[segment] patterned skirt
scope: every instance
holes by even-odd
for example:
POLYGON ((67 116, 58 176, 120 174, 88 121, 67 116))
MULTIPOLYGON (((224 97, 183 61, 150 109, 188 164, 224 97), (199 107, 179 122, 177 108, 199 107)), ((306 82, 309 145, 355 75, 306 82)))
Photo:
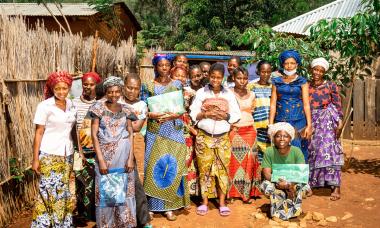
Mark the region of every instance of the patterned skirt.
POLYGON ((86 218, 90 220, 95 221, 95 176, 94 166, 95 164, 94 153, 89 154, 85 154, 87 162, 83 164, 83 170, 75 171, 76 181, 76 189, 77 209, 78 213, 86 218))
POLYGON ((64 156, 52 155, 40 152, 39 158, 40 164, 40 173, 39 192, 33 213, 33 219, 31 227, 45 228, 46 227, 73 227, 72 214, 74 206, 74 203, 70 193, 69 187, 70 175, 72 168, 73 156, 64 156))
POLYGON ((231 148, 228 134, 227 133, 222 136, 218 137, 212 137, 200 129, 196 139, 196 152, 197 162, 199 170, 199 178, 201 189, 201 194, 203 198, 217 198, 217 192, 216 183, 218 183, 219 187, 224 194, 228 194, 227 193, 229 186, 229 175, 228 177, 230 159, 231 155, 231 148))
POLYGON ((265 195, 270 197, 270 212, 272 217, 276 217, 282 220, 289 220, 290 218, 299 216, 303 212, 301 207, 302 203, 302 196, 306 191, 310 189, 309 185, 301 184, 294 185, 295 189, 295 199, 288 199, 286 192, 282 190, 275 188, 275 184, 265 179, 262 183, 260 187, 262 191, 265 195))
POLYGON ((248 201, 251 196, 259 196, 259 191, 257 188, 260 175, 260 169, 257 155, 256 146, 256 132, 253 126, 248 126, 246 127, 241 127, 236 130, 232 130, 230 133, 230 137, 232 150, 229 168, 229 173, 231 181, 231 185, 229 189, 228 198, 240 197, 244 201, 248 201))
POLYGON ((196 156, 195 151, 193 146, 194 138, 191 134, 185 138, 187 150, 186 163, 187 169, 187 183, 188 181, 189 194, 192 196, 199 196, 200 194, 199 177, 196 159, 196 156))
POLYGON ((311 187, 340 186, 341 182, 341 168, 344 163, 344 159, 343 150, 341 144, 336 137, 335 131, 338 125, 339 118, 339 114, 335 106, 330 105, 325 109, 312 110, 312 120, 314 131, 314 133, 310 141, 309 147, 310 183, 311 187))

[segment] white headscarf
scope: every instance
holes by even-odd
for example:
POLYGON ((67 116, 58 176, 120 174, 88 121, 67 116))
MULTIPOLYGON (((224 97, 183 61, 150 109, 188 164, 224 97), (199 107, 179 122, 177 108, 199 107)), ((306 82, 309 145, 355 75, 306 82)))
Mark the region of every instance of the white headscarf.
POLYGON ((289 134, 292 141, 295 137, 295 131, 294 127, 290 124, 286 122, 279 122, 269 126, 268 130, 268 134, 270 137, 273 144, 273 139, 275 135, 278 131, 283 130, 289 134))
POLYGON ((320 66, 324 68, 326 72, 327 70, 328 72, 329 67, 329 63, 328 62, 325 58, 321 57, 319 58, 314 59, 311 63, 311 67, 314 68, 316 66, 320 66))

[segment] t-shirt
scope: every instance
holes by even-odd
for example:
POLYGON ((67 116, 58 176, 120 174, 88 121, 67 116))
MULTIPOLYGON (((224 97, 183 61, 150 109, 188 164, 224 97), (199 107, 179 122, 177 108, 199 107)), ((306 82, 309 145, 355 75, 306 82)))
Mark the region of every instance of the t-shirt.
POLYGON ((291 146, 289 154, 286 156, 281 156, 277 149, 273 146, 267 148, 265 153, 264 154, 264 158, 262 164, 262 168, 272 168, 273 163, 274 164, 305 164, 305 160, 301 150, 297 147, 293 146, 291 146))

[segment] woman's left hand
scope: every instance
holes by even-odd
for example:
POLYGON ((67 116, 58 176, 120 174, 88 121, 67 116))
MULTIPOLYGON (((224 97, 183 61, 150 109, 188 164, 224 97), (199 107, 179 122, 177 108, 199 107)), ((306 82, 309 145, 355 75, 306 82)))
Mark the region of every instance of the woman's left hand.
POLYGON ((306 126, 306 127, 301 134, 301 137, 306 139, 310 139, 312 135, 312 127, 310 126, 306 126))
POLYGON ((126 171, 129 173, 133 171, 134 169, 134 160, 132 159, 128 159, 127 163, 125 167, 126 171))
POLYGON ((159 118, 159 122, 163 123, 164 122, 176 119, 180 117, 181 115, 175 113, 167 112, 166 112, 164 116, 161 118, 159 118))

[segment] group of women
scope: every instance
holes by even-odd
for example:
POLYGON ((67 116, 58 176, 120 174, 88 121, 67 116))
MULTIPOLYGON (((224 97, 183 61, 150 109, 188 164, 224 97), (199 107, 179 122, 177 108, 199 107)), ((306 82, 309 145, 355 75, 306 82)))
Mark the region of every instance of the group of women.
POLYGON ((129 74, 124 80, 118 77, 110 76, 101 83, 100 76, 93 72, 85 73, 82 78, 83 94, 72 100, 67 98, 73 79, 67 72, 55 72, 49 75, 45 88, 45 100, 38 105, 34 120, 36 131, 34 142, 32 169, 40 175, 39 193, 33 215, 32 227, 73 227, 73 209, 77 209, 79 215, 96 221, 98 227, 153 227, 150 223, 154 213, 164 213, 169 221, 176 220, 175 210, 182 208, 189 209, 191 195, 203 198, 195 213, 204 217, 209 211, 209 198, 218 198, 220 216, 229 216, 232 210, 226 205, 238 198, 249 205, 253 198, 263 194, 271 197, 271 216, 285 220, 301 214, 302 192, 312 193, 307 184, 293 183, 282 180, 271 182, 273 164, 310 164, 310 187, 332 187, 331 201, 340 199, 340 169, 343 164, 343 152, 338 140, 342 127, 342 112, 338 88, 334 82, 326 81, 323 76, 330 66, 324 58, 316 58, 311 64, 312 77, 310 83, 296 71, 301 64, 301 57, 296 50, 286 50, 279 57, 281 68, 274 72, 270 63, 264 60, 257 64, 258 80, 249 83, 247 70, 242 66, 240 57, 232 57, 228 62, 227 70, 229 75, 225 77, 225 66, 219 63, 210 64, 203 62, 199 65, 189 66, 186 56, 178 55, 173 59, 167 55, 155 55, 153 61, 155 76, 153 80, 143 83, 137 75, 129 74), (185 113, 154 112, 148 108, 149 98, 175 91, 183 91, 185 113), (144 165, 144 182, 140 182, 134 154, 133 135, 139 133, 146 121, 144 165), (73 161, 76 179, 76 208, 70 193, 69 182, 73 161), (74 147, 80 152, 75 156, 74 147), (74 163, 82 163, 80 168, 74 163))

